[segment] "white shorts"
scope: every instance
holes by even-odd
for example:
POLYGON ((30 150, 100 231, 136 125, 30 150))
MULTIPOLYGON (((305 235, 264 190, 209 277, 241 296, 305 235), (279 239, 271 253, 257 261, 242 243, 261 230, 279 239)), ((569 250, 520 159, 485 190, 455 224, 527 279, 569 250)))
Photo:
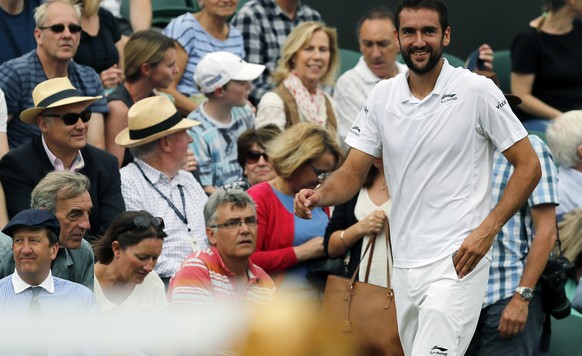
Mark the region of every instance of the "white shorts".
POLYGON ((406 355, 417 356, 456 356, 464 355, 474 334, 487 288, 490 262, 487 257, 482 258, 475 269, 468 275, 460 280, 457 275, 450 255, 449 256, 431 264, 416 268, 393 268, 393 286, 395 294, 399 332, 403 349, 406 355))

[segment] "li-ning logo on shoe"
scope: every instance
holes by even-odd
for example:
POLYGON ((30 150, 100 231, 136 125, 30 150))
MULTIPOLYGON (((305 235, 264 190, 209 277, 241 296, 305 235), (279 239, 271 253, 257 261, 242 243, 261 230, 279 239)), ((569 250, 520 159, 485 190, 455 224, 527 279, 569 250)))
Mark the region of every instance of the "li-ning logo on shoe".
POLYGON ((432 355, 436 355, 447 356, 448 354, 448 349, 443 347, 440 347, 435 345, 430 351, 431 356, 432 355))
POLYGON ((358 126, 353 126, 350 130, 351 133, 358 137, 360 136, 360 130, 358 126))
POLYGON ((453 100, 457 100, 456 94, 444 94, 441 98, 441 103, 445 103, 453 100))

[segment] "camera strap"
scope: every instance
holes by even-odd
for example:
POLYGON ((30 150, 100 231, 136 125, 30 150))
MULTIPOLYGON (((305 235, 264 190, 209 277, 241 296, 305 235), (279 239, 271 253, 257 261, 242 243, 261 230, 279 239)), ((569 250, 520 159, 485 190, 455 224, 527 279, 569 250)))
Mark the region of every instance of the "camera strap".
POLYGON ((551 316, 548 312, 546 315, 542 330, 540 337, 539 351, 543 353, 549 353, 550 344, 551 338, 551 316))

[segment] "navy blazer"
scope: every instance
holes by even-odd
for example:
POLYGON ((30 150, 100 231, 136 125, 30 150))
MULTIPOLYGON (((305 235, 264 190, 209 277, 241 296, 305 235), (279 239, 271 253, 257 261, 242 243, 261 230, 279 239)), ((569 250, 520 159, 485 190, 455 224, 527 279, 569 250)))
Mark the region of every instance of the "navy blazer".
MULTIPOLYGON (((89 239, 101 236, 115 217, 125 210, 125 206, 121 191, 120 175, 116 157, 105 151, 87 144, 81 151, 85 166, 78 172, 87 176, 91 184, 89 191, 92 200, 93 208, 90 217, 91 226, 89 239)), ((37 183, 48 173, 54 170, 42 144, 41 135, 7 153, 0 161, 0 178, 5 194, 9 219, 22 210, 30 208, 31 194, 37 183)))

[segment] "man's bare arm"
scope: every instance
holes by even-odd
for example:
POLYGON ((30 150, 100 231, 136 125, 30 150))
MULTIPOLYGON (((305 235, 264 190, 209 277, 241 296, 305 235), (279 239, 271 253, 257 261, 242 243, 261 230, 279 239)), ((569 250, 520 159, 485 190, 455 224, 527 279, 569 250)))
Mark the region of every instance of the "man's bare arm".
POLYGON ((490 248, 493 240, 507 220, 523 205, 538 183, 541 176, 541 170, 539 160, 527 136, 503 152, 504 156, 514 167, 514 171, 499 202, 479 226, 466 237, 454 259, 454 263, 458 276, 462 278, 473 270, 490 248))
POLYGON ((305 218, 311 218, 311 207, 320 206, 329 206, 341 204, 353 197, 360 188, 372 164, 374 157, 356 149, 351 149, 346 159, 340 168, 327 178, 318 189, 303 189, 295 195, 294 206, 295 214, 300 217, 305 218))

